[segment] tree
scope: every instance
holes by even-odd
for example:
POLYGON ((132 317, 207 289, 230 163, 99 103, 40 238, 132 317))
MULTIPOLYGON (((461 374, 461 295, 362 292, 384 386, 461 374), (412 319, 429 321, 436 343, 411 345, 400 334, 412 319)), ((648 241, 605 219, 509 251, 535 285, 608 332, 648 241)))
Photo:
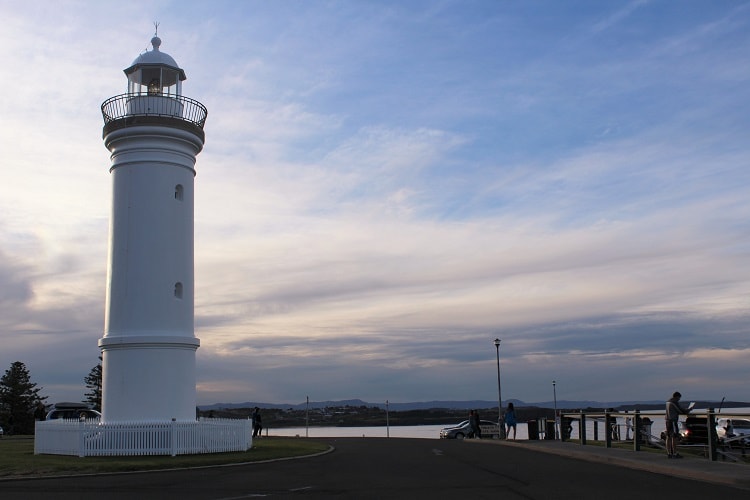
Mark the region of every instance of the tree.
POLYGON ((39 394, 42 388, 38 388, 36 383, 31 382, 30 373, 23 362, 15 361, 0 379, 0 421, 3 428, 7 430, 9 434, 34 434, 34 417, 43 419, 45 411, 44 401, 48 398, 39 394))
POLYGON ((95 366, 84 379, 86 386, 90 391, 85 393, 86 399, 83 401, 90 404, 94 410, 101 412, 102 398, 102 358, 100 355, 99 359, 100 363, 95 366))

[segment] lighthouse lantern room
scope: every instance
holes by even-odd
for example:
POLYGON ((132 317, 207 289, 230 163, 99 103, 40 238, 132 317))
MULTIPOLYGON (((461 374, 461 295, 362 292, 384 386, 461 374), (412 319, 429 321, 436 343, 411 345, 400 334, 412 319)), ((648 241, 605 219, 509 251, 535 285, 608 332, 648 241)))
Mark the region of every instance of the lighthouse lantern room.
POLYGON ((123 70, 128 78, 128 94, 181 95, 181 89, 182 83, 186 78, 185 72, 180 68, 172 57, 159 50, 162 41, 156 35, 151 41, 153 50, 145 52, 138 57, 129 68, 123 70))

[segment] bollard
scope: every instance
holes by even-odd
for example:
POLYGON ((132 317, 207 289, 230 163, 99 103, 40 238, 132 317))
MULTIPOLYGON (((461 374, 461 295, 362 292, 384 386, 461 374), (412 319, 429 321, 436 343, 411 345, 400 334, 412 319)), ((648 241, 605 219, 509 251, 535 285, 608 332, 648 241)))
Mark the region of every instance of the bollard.
POLYGON ((539 440, 539 435, 538 420, 528 420, 527 423, 527 428, 528 440, 539 440))
MULTIPOLYGON (((605 412, 605 429, 610 429, 612 425, 612 418, 610 413, 609 412, 605 412)), ((611 432, 605 432, 605 447, 607 448, 611 448, 612 446, 611 432)))
POLYGON ((172 418, 170 426, 170 453, 172 457, 175 457, 177 453, 177 437, 176 422, 176 418, 172 418))
POLYGON ((634 446, 634 451, 640 451, 640 445, 642 440, 641 436, 642 428, 642 423, 640 415, 640 410, 636 408, 635 413, 633 418, 634 426, 634 440, 633 438, 634 446))
POLYGON ((716 443, 717 445, 716 425, 716 421, 714 412, 714 408, 708 408, 707 413, 707 419, 708 453, 708 457, 710 461, 717 461, 716 443))
POLYGON ((586 429, 585 414, 583 410, 580 410, 579 430, 580 438, 580 444, 582 445, 586 445, 586 429))

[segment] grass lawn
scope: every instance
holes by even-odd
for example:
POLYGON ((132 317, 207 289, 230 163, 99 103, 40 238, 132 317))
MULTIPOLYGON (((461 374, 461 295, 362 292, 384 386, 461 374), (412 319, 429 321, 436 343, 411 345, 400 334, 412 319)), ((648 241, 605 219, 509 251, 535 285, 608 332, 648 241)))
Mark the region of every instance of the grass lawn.
POLYGON ((15 477, 40 477, 57 475, 103 473, 195 467, 259 461, 273 459, 303 456, 325 451, 330 447, 326 443, 303 438, 272 438, 254 439, 253 448, 245 452, 237 452, 195 455, 124 457, 82 457, 51 455, 34 455, 34 443, 33 436, 6 436, 0 439, 0 479, 15 477))

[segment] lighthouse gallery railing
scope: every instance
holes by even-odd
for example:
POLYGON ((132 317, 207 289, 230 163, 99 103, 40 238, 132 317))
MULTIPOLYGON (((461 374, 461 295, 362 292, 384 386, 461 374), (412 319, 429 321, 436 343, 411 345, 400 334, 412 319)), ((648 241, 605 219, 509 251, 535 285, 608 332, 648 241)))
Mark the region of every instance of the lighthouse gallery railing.
POLYGON ((105 126, 116 121, 133 117, 162 117, 183 120, 196 126, 202 130, 207 117, 207 108, 198 101, 184 96, 161 94, 122 94, 107 99, 102 103, 101 108, 105 126))

